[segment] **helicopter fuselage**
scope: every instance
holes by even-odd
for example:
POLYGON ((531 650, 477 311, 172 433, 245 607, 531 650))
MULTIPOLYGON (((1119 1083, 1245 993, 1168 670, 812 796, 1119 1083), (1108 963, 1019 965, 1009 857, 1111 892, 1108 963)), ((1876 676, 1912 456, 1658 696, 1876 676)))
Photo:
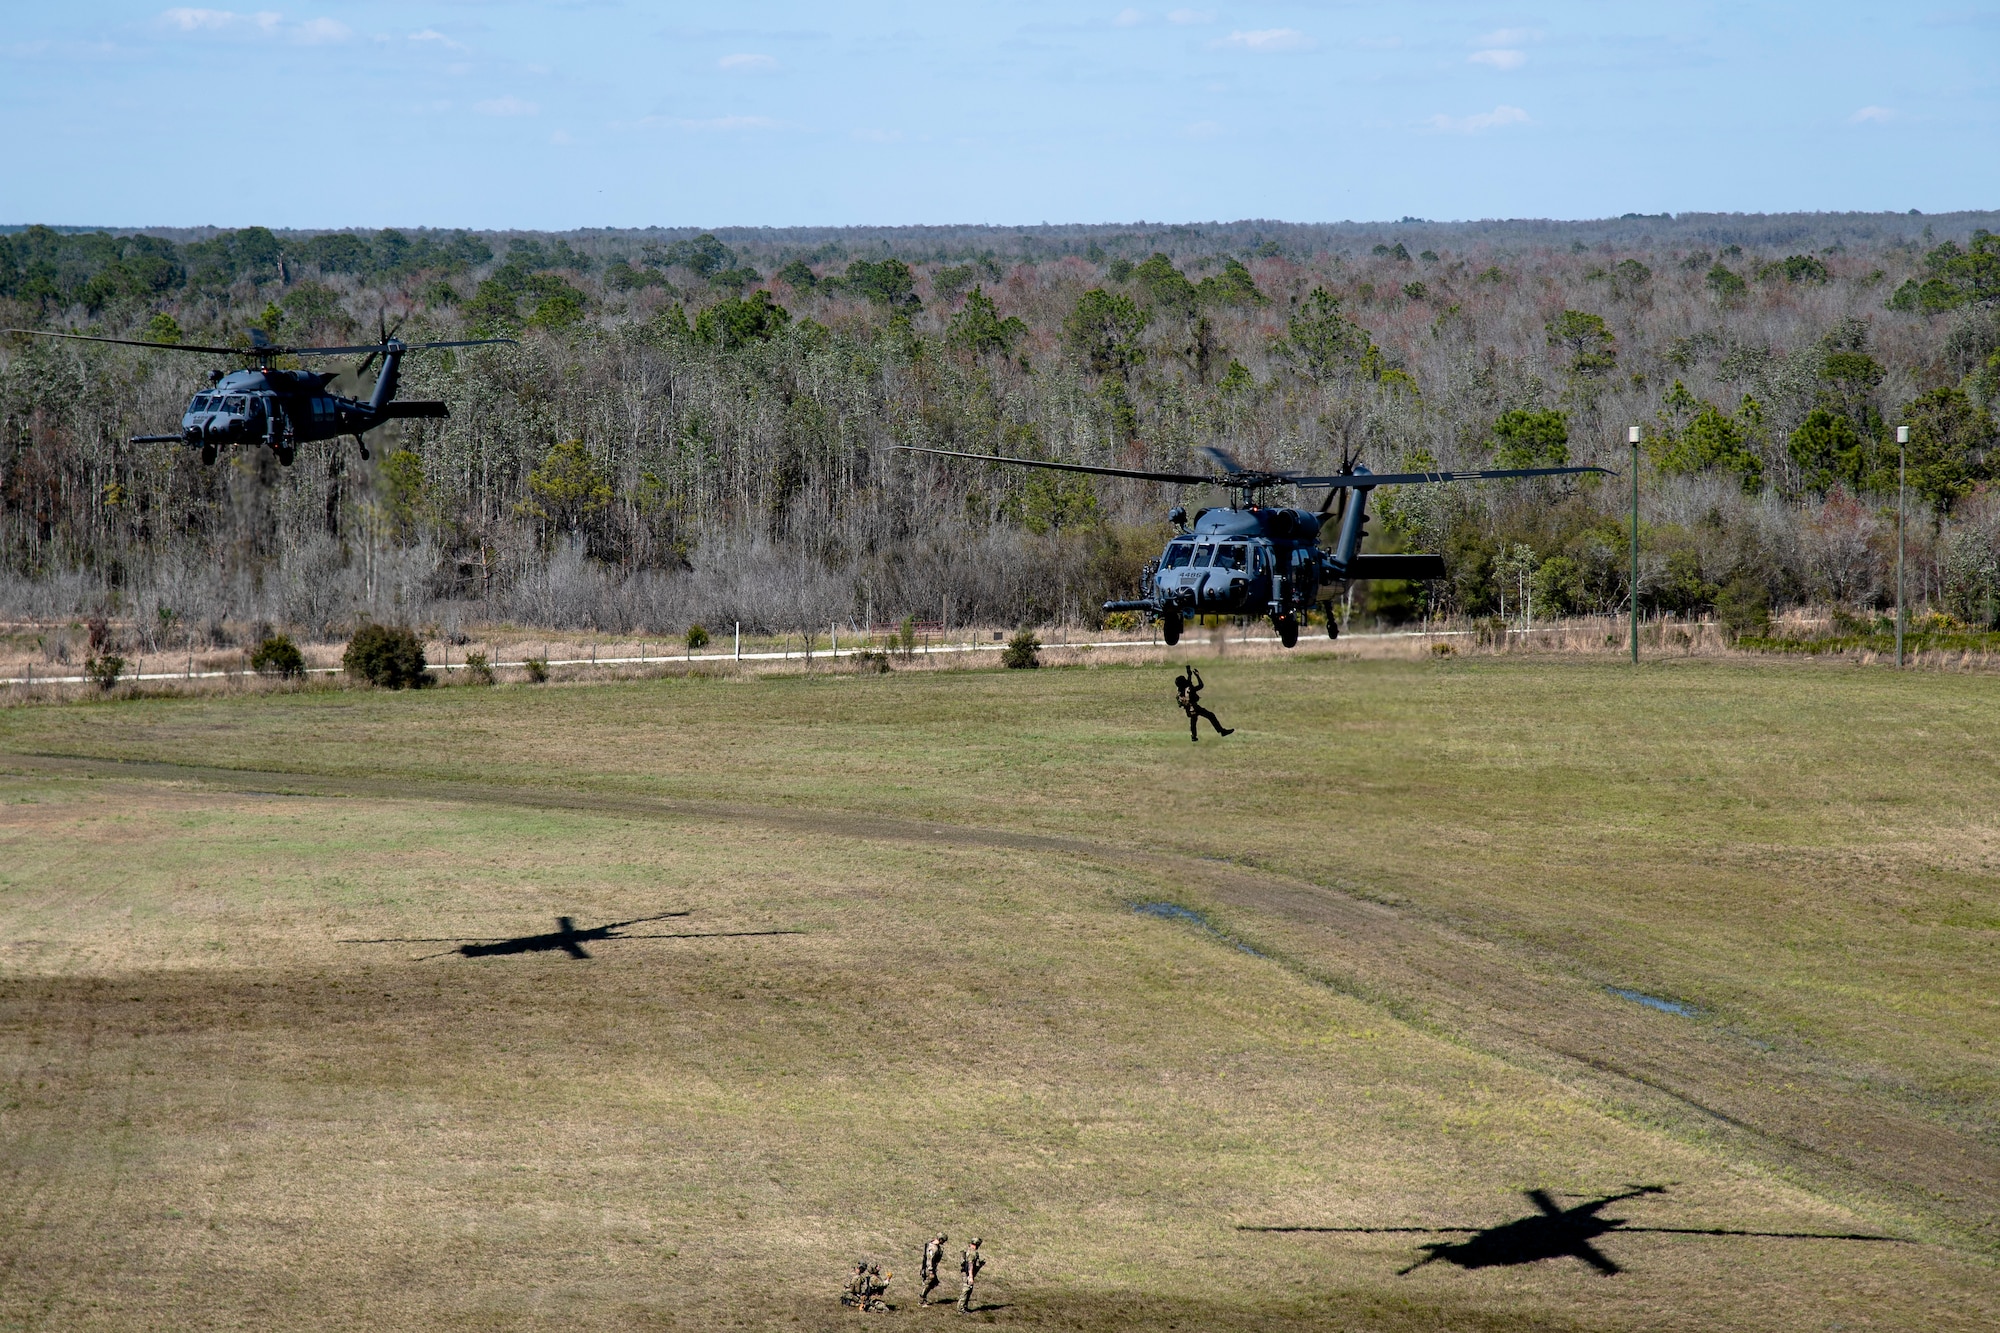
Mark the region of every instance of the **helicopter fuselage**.
POLYGON ((211 388, 194 396, 183 415, 179 442, 202 451, 203 462, 213 462, 220 447, 231 445, 270 447, 282 464, 289 465, 298 444, 347 436, 359 437, 390 419, 443 419, 449 414, 443 402, 394 400, 400 351, 391 350, 371 400, 365 401, 331 393, 328 388, 335 374, 264 367, 244 369, 215 378, 211 388))
POLYGON ((1322 553, 1317 549, 1320 517, 1305 510, 1254 507, 1243 509, 1210 509, 1199 514, 1191 528, 1171 540, 1152 569, 1149 604, 1191 615, 1285 615, 1314 604, 1322 574, 1322 553))
MULTIPOLYGON (((1268 617, 1287 648, 1295 645, 1302 616, 1338 583, 1364 578, 1429 578, 1443 575, 1442 561, 1434 555, 1364 555, 1359 552, 1365 532, 1367 486, 1351 490, 1332 549, 1320 547, 1324 516, 1305 509, 1245 505, 1202 510, 1186 525, 1177 509, 1171 517, 1181 529, 1145 572, 1142 598, 1104 603, 1106 611, 1141 611, 1161 623, 1167 643, 1176 643, 1187 618, 1209 615, 1268 617)), ((1337 634, 1337 624, 1328 617, 1329 635, 1337 634)))
POLYGON ((324 373, 251 369, 228 374, 190 401, 181 422, 181 440, 194 447, 228 444, 265 444, 274 448, 362 432, 377 423, 365 403, 331 394, 325 386, 334 376, 324 373))

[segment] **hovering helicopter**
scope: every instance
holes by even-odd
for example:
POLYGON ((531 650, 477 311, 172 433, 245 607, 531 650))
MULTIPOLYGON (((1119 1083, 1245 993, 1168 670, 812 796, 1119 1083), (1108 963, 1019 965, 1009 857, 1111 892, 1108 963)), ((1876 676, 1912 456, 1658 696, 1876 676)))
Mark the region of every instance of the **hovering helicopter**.
POLYGON ((403 419, 444 419, 450 414, 444 401, 395 400, 402 356, 412 351, 516 342, 507 338, 401 343, 386 330, 377 344, 330 347, 299 347, 274 344, 259 330, 251 330, 252 347, 244 348, 163 343, 36 330, 7 329, 0 332, 152 348, 158 350, 252 358, 256 365, 230 373, 209 371, 210 389, 194 395, 183 416, 179 434, 131 436, 131 444, 181 444, 200 449, 203 464, 213 464, 222 445, 261 445, 272 450, 281 465, 292 465, 298 444, 352 435, 364 460, 370 456, 363 434, 386 422, 403 419), (379 354, 384 362, 369 399, 364 401, 334 394, 327 388, 338 372, 278 370, 273 363, 279 356, 325 356, 366 354, 354 373, 363 374, 379 354))
MULTIPOLYGON (((1105 611, 1139 611, 1160 624, 1166 644, 1176 644, 1190 615, 1268 616, 1285 648, 1296 646, 1301 616, 1338 582, 1366 579, 1431 579, 1445 576, 1443 557, 1435 554, 1362 554, 1367 494, 1376 487, 1609 472, 1601 467, 1579 466, 1376 474, 1352 463, 1332 475, 1247 469, 1226 448, 1202 448, 1220 471, 1206 474, 1116 468, 897 445, 907 451, 1055 470, 1224 488, 1232 503, 1196 511, 1191 518, 1179 505, 1167 514, 1177 531, 1159 558, 1145 566, 1142 598, 1105 602, 1105 611), (1318 511, 1256 504, 1259 491, 1281 486, 1328 491, 1318 511), (1321 550, 1318 537, 1330 516, 1339 523, 1332 550, 1321 550)), ((1328 636, 1339 637, 1337 619, 1327 616, 1328 636)))

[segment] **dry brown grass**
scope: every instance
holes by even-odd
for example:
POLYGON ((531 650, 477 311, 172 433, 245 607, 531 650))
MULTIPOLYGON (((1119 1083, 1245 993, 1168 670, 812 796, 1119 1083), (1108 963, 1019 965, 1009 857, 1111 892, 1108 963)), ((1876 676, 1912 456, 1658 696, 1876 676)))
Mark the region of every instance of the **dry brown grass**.
MULTIPOLYGON (((1293 665, 1229 668, 1216 693, 1248 743, 1188 752, 1144 673, 1113 670, 143 702, 7 714, 9 750, 151 757, 161 768, 15 758, 0 765, 0 1075, 0 1328, 831 1327, 841 1267, 866 1252, 907 1277, 929 1228, 987 1237, 994 1321, 1046 1328, 1981 1328, 1996 1314, 1980 1233, 1871 1156, 1831 1163, 1779 1114, 1871 1067, 1969 1082, 1966 1104, 1919 1116, 1907 1099, 1811 1103, 1948 1136, 1977 1154, 1992 1036, 1985 955, 1931 918, 1991 908, 1989 772, 1903 755, 1835 807, 1852 762, 1816 709, 1867 727, 1880 698, 1815 668, 1656 681, 1654 713, 1612 732, 1616 681, 1537 667, 1293 665), (1397 1278, 1425 1236, 1242 1233, 1236 1224, 1476 1226, 1527 1213, 1521 1189, 1608 1193, 1631 1181, 1672 1187, 1610 1210, 1640 1225, 1898 1233, 1914 1245, 1638 1233, 1601 1243, 1629 1271, 1606 1279, 1573 1260, 1467 1271, 1440 1262, 1397 1278), (343 944, 349 938, 513 935, 685 907, 663 933, 799 928, 801 936, 603 942, 588 962, 551 954, 414 959, 450 945, 343 944), (1610 973, 1719 1010, 1697 1025, 1603 997, 1610 973), (1192 905, 1273 957, 1129 906, 1157 899, 1192 905), (1770 1078, 1820 1080, 1790 1091, 1737 1086, 1754 1038, 1770 1078), (1523 730, 1544 690, 1572 696, 1574 716, 1523 730), (1930 777, 1925 802, 1874 799, 1930 777), (1739 1129, 1689 1108, 1722 1099, 1739 1129), (1224 849, 1270 866, 1203 860, 1224 849)), ((1991 743, 1973 680, 1932 679, 1914 703, 1963 756, 1991 743)))

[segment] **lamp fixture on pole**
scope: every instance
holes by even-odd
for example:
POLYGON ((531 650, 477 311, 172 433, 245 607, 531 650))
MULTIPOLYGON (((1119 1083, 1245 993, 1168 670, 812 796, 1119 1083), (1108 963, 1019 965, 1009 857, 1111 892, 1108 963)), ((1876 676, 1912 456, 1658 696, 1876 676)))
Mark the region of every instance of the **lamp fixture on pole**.
POLYGON ((1642 428, 1638 425, 1630 425, 1628 429, 1628 440, 1631 450, 1632 501, 1631 505, 1630 586, 1630 649, 1632 662, 1636 665, 1639 660, 1639 623, 1638 614, 1639 570, 1639 447, 1642 428))
POLYGON ((1906 619, 1904 574, 1905 544, 1906 449, 1910 432, 1908 425, 1896 427, 1896 437, 1899 448, 1899 472, 1896 585, 1896 664, 1900 669, 1905 663, 1904 643, 1906 619))

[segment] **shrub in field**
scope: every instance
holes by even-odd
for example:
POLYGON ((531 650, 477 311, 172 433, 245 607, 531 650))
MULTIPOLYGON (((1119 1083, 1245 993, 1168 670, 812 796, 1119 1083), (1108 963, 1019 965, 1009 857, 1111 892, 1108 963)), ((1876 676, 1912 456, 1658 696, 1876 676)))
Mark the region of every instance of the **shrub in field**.
POLYGON ((285 679, 303 677, 306 669, 302 653, 288 635, 276 634, 263 639, 253 651, 250 658, 250 664, 253 670, 262 675, 275 675, 285 679))
POLYGON ((1121 611, 1105 615, 1103 623, 1105 630, 1116 632, 1129 632, 1138 629, 1141 621, 1140 612, 1121 611))
POLYGON ((547 681, 549 677, 549 667, 547 661, 541 658, 527 658, 523 664, 529 681, 533 683, 542 683, 547 681))
POLYGON ((85 665, 85 675, 102 690, 109 691, 117 683, 127 663, 121 655, 107 653, 87 658, 85 665))
POLYGON ((889 654, 885 651, 873 650, 863 650, 855 654, 854 665, 858 674, 887 674, 891 669, 889 654))
POLYGON ((1042 644, 1038 637, 1031 629, 1023 628, 1014 635, 1003 652, 1002 660, 1003 666, 1009 669, 1034 669, 1040 666, 1038 654, 1042 644))
POLYGON ((697 623, 689 626, 686 631, 685 638, 687 648, 690 653, 697 651, 707 646, 710 641, 710 634, 705 627, 697 623))
POLYGON ((1747 576, 1738 576, 1727 583, 1715 598, 1716 614, 1733 638, 1748 635, 1761 636, 1768 631, 1770 624, 1770 595, 1763 582, 1747 576))
POLYGON ((412 630, 365 623, 353 635, 343 655, 342 664, 348 674, 384 689, 419 688, 430 683, 422 644, 412 630))
POLYGON ((495 681, 495 675, 484 652, 468 652, 465 661, 465 680, 468 685, 492 685, 495 681))

